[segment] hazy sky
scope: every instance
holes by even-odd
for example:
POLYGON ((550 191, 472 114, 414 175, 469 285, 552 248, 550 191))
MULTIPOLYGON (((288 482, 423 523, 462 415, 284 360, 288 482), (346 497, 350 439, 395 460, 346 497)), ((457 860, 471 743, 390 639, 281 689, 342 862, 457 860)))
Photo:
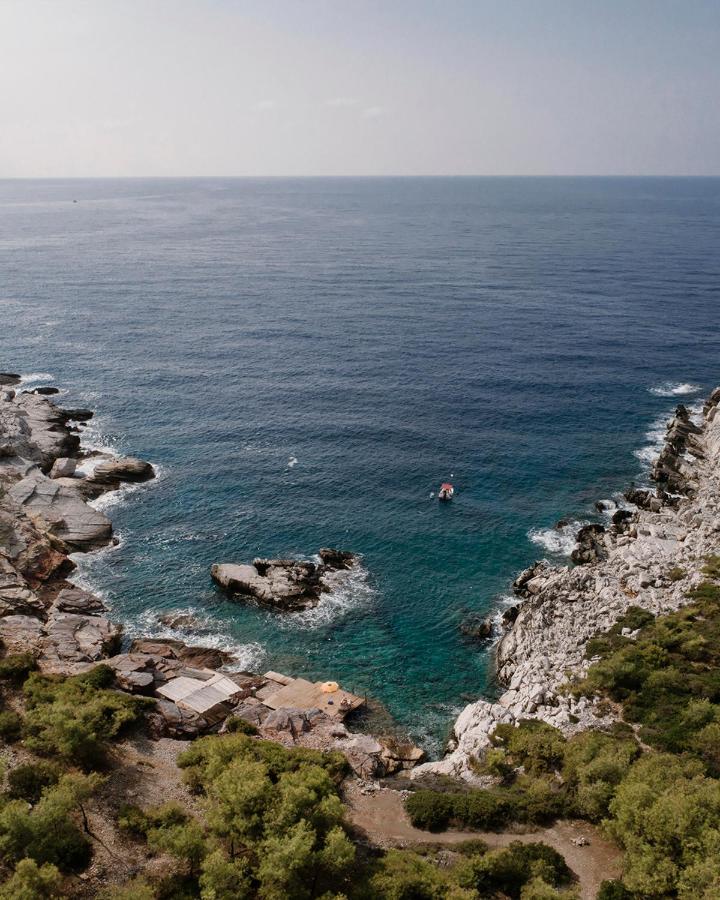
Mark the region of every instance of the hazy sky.
POLYGON ((0 0, 0 176, 409 174, 720 174, 720 0, 323 0, 0 0))

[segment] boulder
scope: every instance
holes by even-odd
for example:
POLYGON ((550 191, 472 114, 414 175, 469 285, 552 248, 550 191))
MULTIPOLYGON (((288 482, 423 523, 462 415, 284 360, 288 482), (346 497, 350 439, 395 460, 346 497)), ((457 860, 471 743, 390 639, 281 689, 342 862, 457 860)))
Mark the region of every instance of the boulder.
POLYGON ((105 606, 101 599, 95 595, 78 587, 73 586, 61 590, 56 596, 51 609, 57 612, 92 615, 105 612, 105 606))
POLYGON ((346 570, 351 568, 357 562, 357 556, 351 552, 328 548, 324 548, 319 550, 318 554, 323 564, 329 568, 341 570, 346 570))
POLYGON ((68 672, 73 664, 91 663, 103 659, 119 645, 122 629, 102 616, 92 616, 54 611, 48 619, 41 660, 41 666, 45 671, 68 672))
POLYGON ((484 641, 488 640, 493 636, 494 630, 494 625, 491 618, 483 617, 476 615, 471 615, 460 624, 460 632, 466 638, 473 641, 484 641))
POLYGON ((51 479, 64 478, 68 478, 74 475, 77 464, 75 458, 57 458, 52 466, 49 474, 51 479))
POLYGON ((113 459, 102 462, 95 466, 91 478, 95 483, 111 484, 115 482, 142 482, 153 478, 155 474, 153 466, 148 462, 132 457, 113 459))
POLYGON ((579 531, 576 538, 578 546, 572 551, 571 558, 576 564, 589 564, 607 558, 607 550, 603 539, 606 529, 602 524, 590 524, 582 527, 579 531))
POLYGON ((0 385, 5 386, 13 386, 19 384, 21 380, 21 376, 19 374, 3 372, 0 375, 0 385))
POLYGON ((81 408, 70 409, 66 408, 61 408, 60 413, 65 421, 73 421, 84 422, 93 418, 94 412, 90 410, 81 408))
POLYGON ((55 387, 49 386, 42 386, 33 389, 30 393, 46 396, 56 395, 60 393, 59 389, 55 387))

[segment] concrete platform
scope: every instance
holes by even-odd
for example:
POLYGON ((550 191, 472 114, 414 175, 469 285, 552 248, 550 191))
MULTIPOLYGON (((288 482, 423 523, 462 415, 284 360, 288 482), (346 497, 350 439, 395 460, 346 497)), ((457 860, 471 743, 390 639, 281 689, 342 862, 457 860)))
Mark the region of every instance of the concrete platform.
POLYGON ((321 683, 313 683, 299 677, 267 696, 262 697, 263 704, 272 709, 279 709, 283 708, 307 710, 315 708, 320 709, 332 718, 342 719, 350 712, 365 704, 365 699, 340 689, 332 693, 326 693, 321 690, 321 683))

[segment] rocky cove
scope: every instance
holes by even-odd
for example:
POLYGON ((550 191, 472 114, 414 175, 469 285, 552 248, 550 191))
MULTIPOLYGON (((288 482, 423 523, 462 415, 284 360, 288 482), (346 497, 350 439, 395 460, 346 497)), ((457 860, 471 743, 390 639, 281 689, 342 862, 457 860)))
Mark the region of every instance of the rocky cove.
POLYGON ((478 773, 474 764, 490 744, 490 736, 500 723, 515 724, 530 717, 551 724, 567 735, 593 728, 607 728, 616 716, 607 703, 587 697, 575 698, 563 688, 584 675, 594 660, 585 653, 589 640, 607 631, 633 606, 658 616, 688 604, 687 591, 703 582, 702 568, 707 558, 718 552, 720 537, 720 388, 716 388, 705 403, 700 423, 694 423, 682 404, 668 423, 665 443, 650 473, 656 490, 629 488, 625 496, 631 508, 616 511, 611 526, 588 525, 580 531, 573 557, 576 566, 552 566, 541 560, 516 577, 512 589, 520 602, 504 615, 504 631, 495 648, 497 675, 505 690, 495 701, 479 700, 466 706, 455 722, 447 754, 442 760, 421 765, 412 772, 413 779, 443 774, 481 784, 488 779, 478 773))
MULTIPOLYGON (((342 722, 346 715, 365 702, 328 681, 327 696, 318 685, 273 672, 262 674, 233 671, 233 656, 220 650, 149 637, 128 641, 121 626, 111 620, 101 599, 67 580, 75 567, 70 554, 97 550, 113 541, 112 522, 89 502, 125 483, 148 481, 155 473, 151 463, 131 457, 115 458, 104 452, 83 450, 81 440, 84 424, 94 415, 90 410, 63 409, 51 401, 56 389, 19 391, 20 375, 0 373, 0 641, 8 654, 31 654, 40 672, 53 675, 78 675, 101 662, 113 669, 119 690, 157 698, 147 718, 152 736, 187 739, 209 732, 223 732, 229 719, 242 719, 253 732, 284 745, 342 751, 356 773, 365 779, 388 775, 413 767, 425 754, 409 742, 350 731, 342 722), (192 691, 199 699, 194 706, 187 700, 192 691), (285 694, 299 702, 301 707, 284 701, 285 694)), ((284 612, 316 606, 322 593, 331 589, 333 580, 356 564, 352 553, 326 548, 319 550, 320 563, 275 559, 213 566, 212 577, 232 598, 251 602, 284 612)))
MULTIPOLYGON (((631 487, 625 495, 632 508, 617 510, 609 527, 594 525, 582 528, 571 567, 554 567, 541 560, 519 575, 512 586, 520 602, 505 614, 505 630, 495 649, 498 675, 506 690, 496 701, 478 700, 466 707, 456 721, 446 757, 418 766, 422 751, 405 743, 352 732, 341 722, 317 709, 267 708, 259 697, 283 683, 252 672, 234 676, 237 689, 221 716, 211 720, 160 697, 152 721, 155 734, 183 738, 222 728, 224 717, 243 717, 265 737, 289 745, 342 750, 359 776, 373 778, 412 769, 413 779, 445 774, 475 782, 480 779, 473 765, 496 725, 533 717, 556 726, 566 733, 607 725, 612 713, 588 698, 572 698, 561 686, 587 671, 586 643, 599 632, 607 631, 631 605, 659 614, 679 607, 688 588, 700 582, 703 559, 717 548, 720 525, 720 418, 716 417, 720 390, 715 390, 704 407, 702 423, 696 425, 681 405, 668 425, 666 443, 652 471, 655 491, 631 487)), ((153 478, 153 466, 135 458, 118 459, 82 448, 82 430, 91 410, 65 410, 54 404, 49 390, 18 392, 19 376, 5 374, 0 382, 0 637, 9 651, 33 653, 42 672, 74 675, 103 660, 114 669, 121 689, 152 695, 174 678, 225 668, 233 660, 221 651, 150 638, 123 643, 122 628, 109 618, 101 599, 67 581, 74 566, 69 554, 99 548, 112 540, 112 522, 87 502, 126 483, 153 478)), ((327 587, 325 579, 355 565, 351 553, 322 549, 318 564, 286 560, 254 560, 252 565, 218 564, 211 574, 220 587, 235 597, 282 611, 311 607, 327 587)))

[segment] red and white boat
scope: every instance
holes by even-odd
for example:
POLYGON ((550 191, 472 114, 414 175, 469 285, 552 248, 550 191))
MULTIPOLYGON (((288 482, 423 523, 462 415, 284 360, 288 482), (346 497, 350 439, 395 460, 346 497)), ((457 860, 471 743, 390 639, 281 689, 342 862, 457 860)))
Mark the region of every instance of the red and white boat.
POLYGON ((454 486, 450 483, 442 483, 438 495, 438 499, 442 501, 448 501, 452 499, 454 495, 454 486))

